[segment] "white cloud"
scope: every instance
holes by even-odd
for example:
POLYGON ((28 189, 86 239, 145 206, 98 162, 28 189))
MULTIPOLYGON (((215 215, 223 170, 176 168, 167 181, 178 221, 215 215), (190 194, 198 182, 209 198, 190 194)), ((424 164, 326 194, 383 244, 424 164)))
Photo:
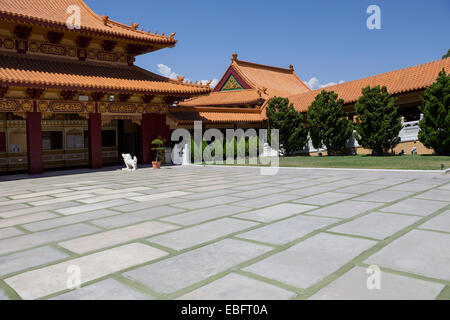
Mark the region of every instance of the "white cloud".
POLYGON ((168 78, 172 79, 176 79, 178 74, 174 73, 171 68, 163 64, 159 64, 157 65, 158 69, 158 72, 162 75, 168 78))
MULTIPOLYGON (((162 75, 168 78, 176 80, 178 75, 178 74, 173 71, 169 66, 163 64, 159 64, 157 65, 158 69, 158 72, 162 75)), ((214 87, 218 84, 219 80, 217 79, 213 79, 211 85, 209 86, 214 87)), ((205 85, 209 80, 201 80, 200 82, 205 85)), ((189 78, 184 79, 187 81, 191 81, 191 79, 189 78)))
MULTIPOLYGON (((311 88, 313 90, 324 88, 336 85, 338 83, 333 82, 325 83, 327 84, 322 84, 318 78, 314 77, 313 77, 308 81, 304 83, 311 88)), ((343 80, 339 81, 339 85, 340 84, 345 82, 346 81, 343 80)))

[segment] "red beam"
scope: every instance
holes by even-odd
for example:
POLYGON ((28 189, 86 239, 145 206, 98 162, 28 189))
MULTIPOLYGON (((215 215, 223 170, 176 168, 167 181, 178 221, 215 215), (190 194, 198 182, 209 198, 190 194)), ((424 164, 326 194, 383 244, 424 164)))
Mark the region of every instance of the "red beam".
POLYGON ((89 116, 88 126, 89 130, 89 161, 91 169, 97 169, 102 168, 102 130, 101 113, 90 113, 89 116))
POLYGON ((28 168, 29 174, 42 174, 43 172, 42 142, 41 119, 41 112, 28 112, 27 115, 26 125, 27 127, 27 144, 28 164, 28 168))

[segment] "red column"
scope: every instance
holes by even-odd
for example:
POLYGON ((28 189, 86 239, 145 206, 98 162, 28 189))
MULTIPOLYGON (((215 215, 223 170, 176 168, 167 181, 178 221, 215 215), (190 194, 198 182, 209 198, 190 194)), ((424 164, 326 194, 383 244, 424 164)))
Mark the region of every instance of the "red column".
POLYGON ((41 119, 41 112, 28 112, 27 115, 26 125, 27 127, 27 142, 28 164, 28 168, 29 174, 42 174, 43 172, 42 142, 41 119))
POLYGON ((89 128, 89 161, 91 169, 97 169, 102 168, 102 144, 101 125, 102 127, 101 118, 101 113, 90 113, 89 116, 88 126, 89 128))
POLYGON ((154 160, 153 155, 151 142, 159 136, 169 141, 169 129, 166 123, 166 114, 143 114, 142 118, 141 127, 141 162, 144 164, 150 164, 154 160))

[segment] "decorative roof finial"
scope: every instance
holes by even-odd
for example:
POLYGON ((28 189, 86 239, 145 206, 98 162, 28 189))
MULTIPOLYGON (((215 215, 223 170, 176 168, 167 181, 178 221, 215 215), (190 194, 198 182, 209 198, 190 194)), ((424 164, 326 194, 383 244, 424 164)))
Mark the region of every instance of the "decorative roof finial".
POLYGON ((232 58, 231 59, 232 61, 236 61, 238 57, 238 54, 234 53, 233 55, 232 53, 232 58))
POLYGON ((138 26, 139 28, 139 23, 136 23, 132 22, 131 25, 131 29, 133 30, 137 30, 138 26))
POLYGON ((171 33, 169 37, 172 38, 176 35, 176 31, 172 33, 171 33))
POLYGON ((289 67, 290 71, 294 71, 294 66, 293 65, 289 65, 289 67))
POLYGON ((107 26, 109 21, 109 16, 105 15, 104 15, 101 17, 104 25, 107 26))

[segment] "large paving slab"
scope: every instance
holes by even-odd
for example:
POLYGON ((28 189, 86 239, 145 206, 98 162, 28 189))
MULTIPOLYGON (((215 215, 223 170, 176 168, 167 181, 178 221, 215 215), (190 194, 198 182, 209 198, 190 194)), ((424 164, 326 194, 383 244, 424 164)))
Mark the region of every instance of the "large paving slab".
POLYGON ((18 229, 12 227, 8 228, 0 229, 0 240, 16 236, 23 234, 24 234, 24 232, 18 229))
POLYGON ((243 199, 241 198, 229 196, 218 196, 220 197, 215 197, 206 199, 198 200, 193 200, 181 203, 178 203, 174 204, 174 206, 186 209, 197 209, 214 206, 228 204, 238 201, 243 199))
POLYGON ((424 199, 433 200, 445 201, 450 202, 450 199, 448 190, 434 189, 433 190, 426 192, 416 196, 416 198, 424 199))
POLYGON ((359 201, 347 200, 338 203, 323 207, 319 209, 308 212, 308 214, 329 217, 333 217, 345 219, 351 218, 357 215, 370 211, 384 205, 379 203, 359 201))
POLYGON ((450 211, 447 211, 443 213, 434 218, 419 226, 419 228, 435 230, 450 233, 450 211))
POLYGON ((218 205, 212 210, 209 208, 200 209, 191 211, 184 213, 168 217, 161 218, 161 220, 178 224, 183 225, 191 225, 215 219, 233 215, 241 212, 251 210, 248 208, 244 208, 232 205, 218 205))
POLYGON ((367 283, 370 276, 365 268, 356 267, 336 280, 332 283, 312 296, 310 300, 434 300, 444 288, 443 284, 397 275, 385 272, 381 272, 380 279, 380 289, 375 288, 369 289, 367 283))
POLYGON ((376 242, 368 240, 321 233, 288 249, 254 264, 244 269, 244 270, 300 288, 308 288, 333 273, 356 257, 376 244, 376 242))
POLYGON ((270 222, 278 220, 289 217, 293 215, 302 213, 317 208, 314 206, 297 204, 289 203, 282 204, 257 210, 252 211, 247 213, 236 215, 236 217, 252 220, 263 222, 270 222))
POLYGON ((59 243, 60 246, 78 254, 82 254, 100 249, 114 246, 123 243, 151 236, 152 235, 161 233, 178 228, 176 226, 155 221, 148 222, 124 228, 98 233, 96 234, 59 243))
POLYGON ((367 259, 366 263, 380 266, 428 277, 450 281, 450 249, 450 235, 436 232, 429 231, 413 230, 404 236, 394 241, 367 259))
POLYGON ((151 300, 152 298, 142 293, 132 289, 117 281, 113 279, 108 279, 97 282, 91 285, 86 286, 55 297, 50 300, 111 300, 117 301, 120 300, 151 300))
POLYGON ((339 233, 357 235, 382 240, 411 225, 420 220, 420 217, 402 215, 376 212, 372 212, 367 215, 341 225, 334 227, 330 231, 339 233))
POLYGON ((450 204, 446 202, 427 200, 410 198, 406 200, 401 201, 391 206, 382 209, 380 211, 391 212, 420 215, 421 216, 426 216, 431 214, 449 205, 450 204))
POLYGON ((25 269, 32 268, 52 262, 64 259, 68 257, 68 255, 57 250, 51 247, 46 246, 34 249, 0 257, 0 277, 16 272, 21 271, 25 269))
POLYGON ((355 197, 355 195, 354 194, 350 194, 334 192, 327 192, 322 194, 305 198, 300 199, 295 201, 297 203, 308 204, 313 205, 317 205, 321 206, 326 205, 333 203, 340 202, 340 201, 349 199, 355 197))
POLYGON ((12 288, 25 300, 31 300, 41 298, 68 289, 67 285, 69 275, 68 268, 72 266, 78 266, 81 273, 81 283, 86 283, 113 273, 160 258, 167 254, 166 252, 138 243, 128 245, 107 250, 47 267, 23 273, 7 279, 4 281, 12 288))
POLYGON ((275 286, 270 284, 249 278, 233 273, 193 291, 179 298, 181 300, 249 300, 249 296, 253 300, 285 300, 294 298, 296 294, 287 290, 275 286))
POLYGON ((334 219, 301 215, 255 229, 238 235, 238 237, 246 239, 278 245, 282 245, 293 241, 300 238, 314 231, 338 222, 338 220, 334 219))
POLYGON ((215 239, 234 233, 257 226, 258 223, 234 219, 226 218, 215 221, 180 230, 149 238, 147 240, 154 243, 177 250, 181 250, 214 240, 215 239))
POLYGON ((124 273, 124 276, 139 282, 152 289, 165 294, 169 294, 197 283, 217 274, 225 271, 246 261, 250 260, 271 250, 272 248, 242 241, 227 239, 168 259, 124 273))
POLYGON ((36 247, 50 243, 91 234, 99 231, 99 229, 93 226, 82 224, 75 224, 68 226, 59 228, 35 233, 27 234, 11 238, 0 240, 0 255, 8 253, 36 247))
POLYGON ((370 201, 387 203, 399 200, 403 198, 405 198, 414 194, 413 192, 399 191, 391 191, 382 190, 371 193, 365 195, 354 199, 354 200, 361 201, 370 201))

